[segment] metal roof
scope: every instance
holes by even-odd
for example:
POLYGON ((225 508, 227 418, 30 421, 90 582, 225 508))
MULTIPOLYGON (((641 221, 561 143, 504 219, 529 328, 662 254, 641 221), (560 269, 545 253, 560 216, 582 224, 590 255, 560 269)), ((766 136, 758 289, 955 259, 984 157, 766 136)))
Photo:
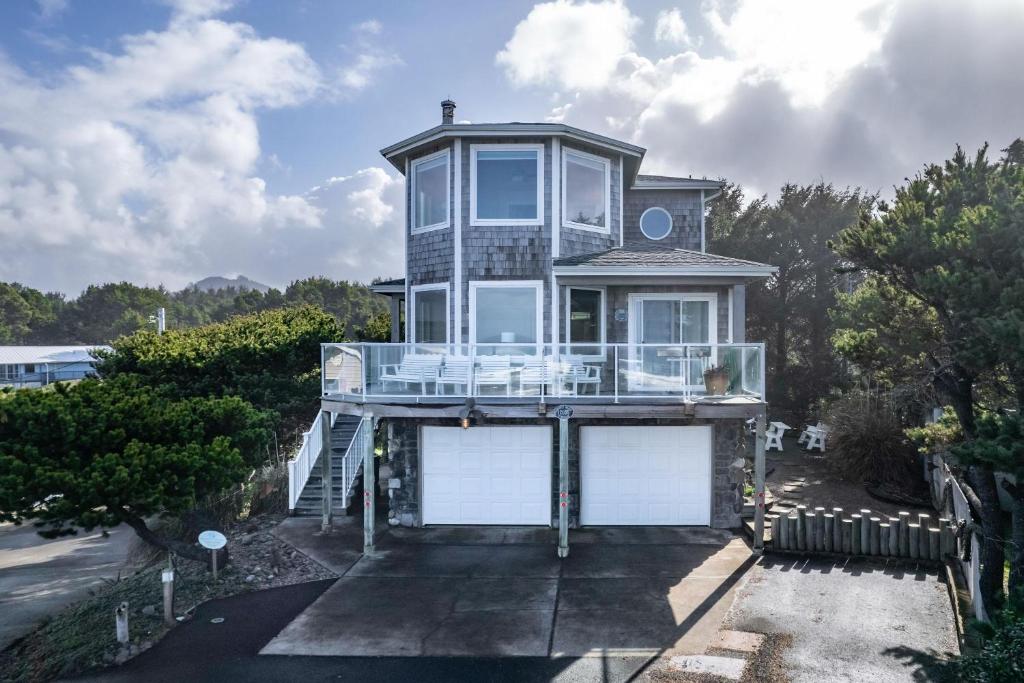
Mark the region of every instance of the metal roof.
POLYGON ((0 346, 0 364, 58 364, 67 363, 90 362, 94 360, 89 352, 95 349, 110 350, 111 347, 103 345, 94 345, 90 346, 0 346))

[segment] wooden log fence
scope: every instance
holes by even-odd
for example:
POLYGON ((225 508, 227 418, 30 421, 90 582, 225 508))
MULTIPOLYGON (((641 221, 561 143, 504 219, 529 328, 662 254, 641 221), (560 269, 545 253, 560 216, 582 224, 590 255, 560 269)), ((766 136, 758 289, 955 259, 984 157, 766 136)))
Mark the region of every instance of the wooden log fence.
POLYGON ((842 508, 815 507, 811 510, 805 505, 798 505, 795 511, 768 515, 771 532, 771 547, 773 551, 822 553, 911 559, 937 562, 957 552, 955 525, 950 520, 923 513, 913 516, 908 512, 900 512, 895 516, 884 516, 865 509, 846 516, 842 508))

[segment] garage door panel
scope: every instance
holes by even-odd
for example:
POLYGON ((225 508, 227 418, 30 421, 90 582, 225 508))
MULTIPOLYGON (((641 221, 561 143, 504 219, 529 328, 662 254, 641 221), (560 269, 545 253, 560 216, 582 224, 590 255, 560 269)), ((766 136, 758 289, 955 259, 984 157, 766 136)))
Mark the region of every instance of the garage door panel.
POLYGON ((504 524, 549 525, 551 517, 551 428, 539 426, 517 427, 479 427, 468 429, 441 427, 424 427, 421 449, 423 480, 423 524, 504 524))
POLYGON ((711 478, 710 474, 711 428, 683 426, 596 426, 581 428, 581 523, 585 525, 706 525, 710 523, 711 478))

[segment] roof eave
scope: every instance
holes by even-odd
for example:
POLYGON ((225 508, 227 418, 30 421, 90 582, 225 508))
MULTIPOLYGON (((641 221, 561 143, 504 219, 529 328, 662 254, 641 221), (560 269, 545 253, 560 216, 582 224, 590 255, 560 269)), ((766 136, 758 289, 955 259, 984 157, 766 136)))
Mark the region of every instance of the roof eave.
POLYGON ((711 277, 769 277, 778 271, 778 267, 770 266, 756 267, 752 266, 734 267, 680 266, 604 266, 582 265, 554 265, 553 274, 566 276, 575 275, 588 276, 592 275, 613 276, 688 276, 711 277))
POLYGON ((506 123, 502 124, 441 124, 384 148, 379 151, 398 171, 405 173, 404 162, 406 153, 416 148, 434 141, 451 137, 490 137, 497 136, 546 135, 569 138, 610 149, 637 159, 636 170, 631 174, 634 178, 639 170, 640 164, 646 152, 645 148, 563 124, 553 123, 506 123))

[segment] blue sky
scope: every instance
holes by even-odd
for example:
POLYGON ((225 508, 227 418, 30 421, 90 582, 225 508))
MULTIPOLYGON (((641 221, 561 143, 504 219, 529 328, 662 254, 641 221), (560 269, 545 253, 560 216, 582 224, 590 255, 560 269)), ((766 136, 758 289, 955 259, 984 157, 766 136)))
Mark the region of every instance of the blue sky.
POLYGON ((261 0, 15 0, 0 4, 0 239, 8 256, 0 262, 0 278, 74 293, 90 282, 124 279, 175 288, 209 274, 241 273, 276 286, 309 274, 361 280, 401 273, 401 178, 379 157, 379 148, 439 122, 439 101, 448 95, 458 102, 457 119, 475 121, 560 120, 648 147, 644 171, 726 177, 753 194, 774 193, 783 182, 829 181, 885 194, 926 162, 947 158, 957 142, 971 148, 989 140, 997 150, 1024 133, 1024 3, 993 0, 972 5, 888 0, 754 2, 746 0, 551 2, 272 2, 261 0))

